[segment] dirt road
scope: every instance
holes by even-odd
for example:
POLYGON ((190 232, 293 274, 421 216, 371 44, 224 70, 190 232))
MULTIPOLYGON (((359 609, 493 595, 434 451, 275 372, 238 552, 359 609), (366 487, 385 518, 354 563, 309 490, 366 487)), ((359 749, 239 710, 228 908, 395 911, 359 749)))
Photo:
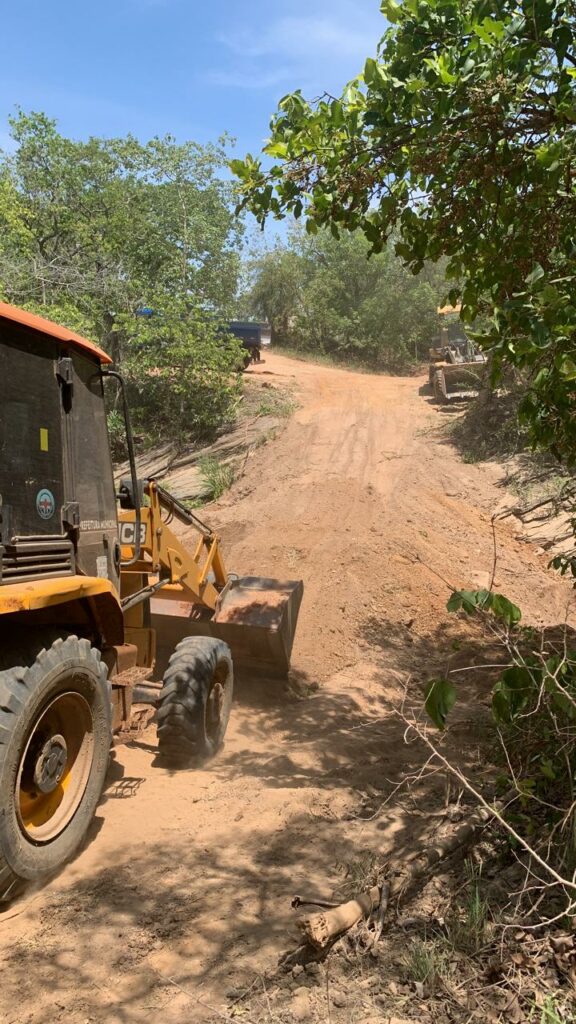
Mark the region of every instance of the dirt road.
MULTIPOLYGON (((155 765, 154 729, 132 745, 117 748, 105 795, 86 848, 58 879, 0 916, 0 1020, 18 1024, 213 1020, 234 1018, 242 991, 252 985, 264 1008, 251 1009, 244 1020, 325 1020, 323 988, 308 992, 294 979, 272 984, 261 979, 292 944, 290 896, 309 889, 330 894, 347 875, 364 877, 371 853, 399 860, 423 844, 436 826, 428 813, 441 795, 442 783, 430 781, 419 802, 403 803, 399 796, 380 808, 403 773, 419 767, 423 753, 403 743, 403 727, 391 710, 402 699, 419 700, 419 683, 451 660, 466 664, 466 623, 446 623, 444 578, 456 586, 489 584, 493 565, 492 512, 509 500, 499 485, 499 468, 465 465, 438 431, 448 418, 418 392, 423 381, 358 374, 270 355, 252 374, 271 384, 287 382, 296 387, 300 406, 279 438, 253 452, 233 490, 204 514, 222 530, 230 567, 240 572, 304 578, 305 592, 294 656, 295 681, 290 692, 244 686, 239 689, 224 751, 206 769, 172 774, 155 765)), ((519 527, 499 527, 495 586, 523 606, 527 620, 552 623, 563 621, 569 591, 545 569, 546 557, 514 535, 519 527)), ((482 721, 467 704, 479 684, 466 682, 452 740, 472 769, 479 770, 482 721)), ((388 1020, 381 1003, 356 1002, 346 994, 332 1010, 332 1021, 388 1020)))

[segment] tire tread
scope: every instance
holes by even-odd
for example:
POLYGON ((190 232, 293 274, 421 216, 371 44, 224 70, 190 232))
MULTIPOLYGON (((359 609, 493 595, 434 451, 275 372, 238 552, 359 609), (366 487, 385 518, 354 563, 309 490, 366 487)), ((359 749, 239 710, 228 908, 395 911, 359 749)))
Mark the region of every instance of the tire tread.
MULTIPOLYGON (((86 640, 72 635, 62 637, 51 631, 46 631, 29 644, 20 643, 3 649, 0 658, 0 775, 14 724, 30 693, 35 687, 34 677, 60 665, 63 660, 88 663, 93 669, 96 660, 102 684, 107 684, 107 668, 101 660, 101 653, 86 640)), ((0 849, 0 904, 6 901, 16 893, 22 884, 22 879, 12 869, 0 849)), ((109 720, 111 724, 111 702, 109 708, 109 720)), ((111 695, 110 683, 107 689, 111 695)))
POLYGON ((164 758, 173 762, 189 761, 195 758, 205 758, 216 752, 209 748, 204 732, 204 706, 216 666, 223 662, 227 664, 229 685, 232 686, 232 663, 229 648, 223 641, 208 637, 187 637, 179 643, 171 657, 165 674, 157 712, 159 753, 164 758))
MULTIPOLYGON (((22 667, 16 667, 10 670, 0 671, 0 711, 5 715, 13 716, 14 712, 9 705, 15 701, 20 706, 19 689, 22 685, 22 667)), ((19 881, 18 877, 12 870, 0 851, 0 903, 7 900, 19 881)), ((2 761, 2 749, 9 739, 11 731, 0 715, 0 768, 2 761), (2 731, 6 734, 3 740, 2 731)))

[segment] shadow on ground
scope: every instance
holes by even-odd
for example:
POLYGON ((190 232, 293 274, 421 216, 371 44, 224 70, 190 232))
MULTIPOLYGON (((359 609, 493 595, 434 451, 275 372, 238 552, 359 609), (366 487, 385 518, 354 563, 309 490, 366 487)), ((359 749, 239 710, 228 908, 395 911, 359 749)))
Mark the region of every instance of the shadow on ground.
MULTIPOLYGON (((76 1020, 104 1020, 129 1024, 160 1013, 164 1022, 213 1020, 221 1014, 230 986, 249 986, 257 974, 274 966, 274 958, 295 947, 291 898, 315 882, 329 896, 351 876, 361 885, 373 860, 403 864, 439 837, 447 784, 440 774, 418 777, 430 753, 418 738, 406 742, 406 725, 397 710, 422 714, 422 681, 430 675, 465 668, 451 728, 435 741, 477 779, 485 771, 486 699, 493 677, 480 666, 498 655, 487 648, 487 637, 456 618, 427 635, 398 622, 368 614, 358 628, 358 637, 370 647, 370 658, 346 667, 317 691, 302 672, 288 685, 269 680, 239 680, 233 741, 207 769, 213 782, 230 793, 227 816, 217 819, 217 840, 192 816, 184 834, 175 827, 165 842, 135 846, 131 859, 101 864, 91 877, 43 894, 33 935, 3 948, 0 1016, 16 1005, 33 977, 34 1015, 7 1013, 7 1021, 49 1024, 64 1015, 76 1020), (276 810, 257 815, 263 787, 278 794, 274 808, 283 808, 282 792, 303 790, 303 796, 283 818, 276 810), (410 791, 396 790, 406 778, 413 779, 410 791), (251 799, 255 810, 243 812, 251 799)), ((109 774, 106 801, 138 798, 142 778, 123 774, 121 746, 109 774)), ((151 731, 135 745, 154 750, 151 731)), ((146 813, 144 786, 142 812, 146 813)))
MULTIPOLYGON (((290 899, 308 877, 334 870, 335 855, 341 864, 357 862, 359 852, 353 840, 334 835, 333 819, 314 821, 314 842, 310 836, 310 820, 295 817, 288 828, 264 841, 260 835, 241 848, 241 859, 229 848, 206 850, 201 835, 195 842, 158 844, 135 851, 133 862, 102 866, 89 881, 74 884, 42 901, 36 937, 33 941, 17 942, 5 952, 2 964, 3 981, 0 1008, 18 1007, 33 977, 35 1009, 33 1016, 8 1014, 6 1020, 51 1024, 63 1014, 90 1020, 133 1022, 162 1010, 164 1020, 200 1020, 216 1002, 215 1017, 233 978, 235 986, 242 980, 234 969, 234 960, 242 954, 244 976, 247 986, 258 968, 260 948, 275 948, 278 956, 295 946, 290 899), (179 1018, 165 1015, 167 1005, 174 1012, 173 999, 185 1014, 179 1018), (157 884, 158 866, 162 864, 162 882, 157 884)), ((426 819, 410 817, 411 844, 418 840, 415 834, 426 819)))

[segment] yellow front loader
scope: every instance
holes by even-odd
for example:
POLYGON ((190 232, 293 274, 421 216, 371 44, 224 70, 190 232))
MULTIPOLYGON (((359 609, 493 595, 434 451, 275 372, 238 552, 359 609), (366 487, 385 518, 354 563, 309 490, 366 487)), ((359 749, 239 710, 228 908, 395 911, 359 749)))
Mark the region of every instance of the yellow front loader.
POLYGON ((234 669, 273 678, 287 674, 303 587, 301 582, 228 575, 217 534, 153 480, 138 481, 127 404, 123 402, 131 473, 116 493, 106 426, 104 387, 107 377, 123 383, 104 351, 67 329, 0 302, 0 590, 0 900, 9 899, 26 884, 56 872, 78 849, 90 824, 104 786, 112 737, 128 737, 156 717, 159 755, 173 766, 188 764, 215 755, 223 740, 231 708, 234 669), (198 540, 190 551, 172 528, 175 519, 195 531, 198 540))
POLYGON ((429 382, 435 398, 440 403, 448 402, 452 398, 462 397, 479 391, 482 385, 486 361, 486 354, 481 352, 465 333, 459 318, 461 305, 438 308, 440 338, 438 347, 429 348, 429 382))

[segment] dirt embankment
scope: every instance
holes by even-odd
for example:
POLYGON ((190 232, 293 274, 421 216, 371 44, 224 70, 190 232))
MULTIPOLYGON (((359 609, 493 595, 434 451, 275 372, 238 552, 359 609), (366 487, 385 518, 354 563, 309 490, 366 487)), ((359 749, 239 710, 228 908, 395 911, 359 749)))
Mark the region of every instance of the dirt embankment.
MULTIPOLYGON (((156 766, 154 729, 130 746, 117 748, 106 792, 86 848, 58 879, 0 917, 0 1019, 16 1024, 110 1022, 234 1020, 387 1021, 392 1017, 429 1021, 427 1006, 414 995, 399 998, 388 984, 401 949, 385 949, 380 980, 335 993, 324 973, 270 980, 279 956, 293 945, 290 896, 305 889, 330 894, 348 876, 364 879, 372 856, 400 863, 437 833, 446 788, 437 775, 421 783, 408 801, 393 788, 405 773, 420 770, 423 752, 403 742, 403 726, 391 711, 401 700, 420 701, 420 681, 452 664, 466 664, 475 641, 465 623, 446 621, 447 586, 483 586, 491 580, 494 562, 491 515, 505 500, 496 469, 464 464, 436 432, 440 414, 418 391, 419 381, 359 374, 294 361, 272 354, 253 376, 297 386, 300 406, 279 438, 252 452, 233 490, 203 513, 221 530, 230 570, 305 580, 305 594, 293 659, 296 682, 293 693, 246 685, 239 688, 224 751, 206 769, 173 774, 156 766), (247 988, 256 1000, 248 1009, 238 999, 247 988), (302 681, 319 686, 303 698, 302 681)), ((507 521, 497 531, 496 587, 522 606, 526 618, 537 624, 563 622, 571 591, 546 570, 546 562, 507 521)), ((470 701, 482 694, 482 678, 465 673, 450 746, 472 773, 483 774, 483 718, 470 701)))

